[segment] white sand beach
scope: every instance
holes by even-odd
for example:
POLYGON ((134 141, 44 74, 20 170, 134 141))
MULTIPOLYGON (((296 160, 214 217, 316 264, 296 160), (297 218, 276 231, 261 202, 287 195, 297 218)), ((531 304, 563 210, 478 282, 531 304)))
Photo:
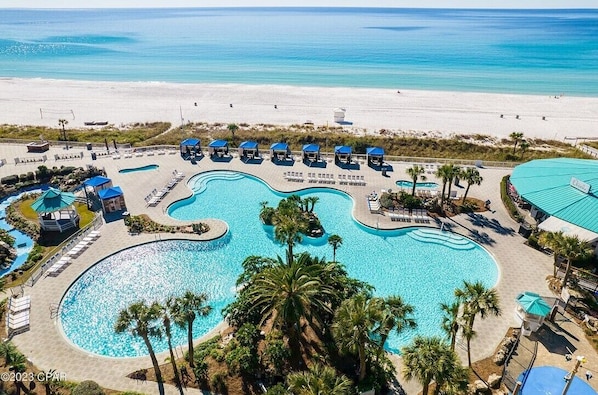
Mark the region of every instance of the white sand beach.
POLYGON ((377 134, 382 129, 408 134, 444 137, 459 134, 485 134, 503 138, 515 131, 523 132, 528 137, 562 140, 566 137, 598 137, 598 98, 559 96, 545 96, 409 90, 383 89, 305 87, 289 86, 225 84, 183 84, 151 82, 100 82, 63 80, 0 78, 0 124, 57 126, 57 119, 64 118, 69 121, 69 127, 82 127, 87 121, 106 121, 115 125, 151 121, 168 121, 175 125, 191 122, 267 124, 282 125, 301 124, 309 120, 316 125, 334 125, 333 110, 338 107, 346 109, 346 129, 359 134, 377 134))

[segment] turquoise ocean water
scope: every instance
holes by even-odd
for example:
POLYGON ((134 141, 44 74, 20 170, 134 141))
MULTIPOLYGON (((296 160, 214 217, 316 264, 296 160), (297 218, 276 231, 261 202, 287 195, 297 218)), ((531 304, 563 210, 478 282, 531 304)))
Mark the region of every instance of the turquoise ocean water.
POLYGON ((0 9, 0 77, 51 78, 88 80, 198 82, 425 89, 509 93, 555 94, 598 96, 598 10, 489 10, 330 8, 189 8, 185 9, 83 10, 16 10, 0 9))

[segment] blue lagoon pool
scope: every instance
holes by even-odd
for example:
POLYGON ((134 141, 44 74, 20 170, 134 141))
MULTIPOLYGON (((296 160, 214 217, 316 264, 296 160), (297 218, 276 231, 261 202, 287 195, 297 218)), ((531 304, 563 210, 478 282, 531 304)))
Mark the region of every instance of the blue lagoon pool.
MULTIPOLYGON (((141 341, 113 333, 113 325, 120 309, 139 299, 154 300, 187 289, 207 293, 214 310, 208 318, 195 320, 195 336, 202 336, 222 320, 220 309, 234 299, 236 278, 242 271, 241 262, 249 255, 284 256, 285 248, 273 240, 272 228, 263 226, 259 220, 260 202, 267 200, 272 207, 289 194, 278 193, 256 177, 228 171, 215 171, 194 176, 187 185, 194 191, 190 198, 172 204, 167 211, 171 217, 183 220, 198 220, 204 218, 217 218, 228 222, 229 232, 224 238, 212 242, 162 241, 128 249, 99 262, 74 283, 63 298, 61 320, 64 331, 68 338, 79 347, 97 354, 115 356, 133 356, 147 354, 141 341)), ((303 197, 316 195, 319 199, 315 209, 326 231, 324 239, 305 239, 295 252, 305 251, 332 259, 332 250, 325 240, 329 234, 339 234, 344 242, 337 252, 337 259, 345 265, 350 275, 373 285, 377 296, 398 294, 414 306, 418 329, 389 337, 387 348, 395 353, 417 333, 428 335, 442 335, 440 302, 452 302, 454 289, 462 285, 463 280, 480 281, 492 287, 498 279, 498 269, 494 260, 486 250, 468 239, 454 235, 443 241, 443 235, 426 235, 415 228, 387 231, 370 229, 352 218, 353 200, 343 192, 328 188, 311 188, 296 193, 303 197)), ((176 329, 176 344, 185 344, 186 334, 176 329)), ((159 352, 166 349, 165 342, 154 341, 159 352)))

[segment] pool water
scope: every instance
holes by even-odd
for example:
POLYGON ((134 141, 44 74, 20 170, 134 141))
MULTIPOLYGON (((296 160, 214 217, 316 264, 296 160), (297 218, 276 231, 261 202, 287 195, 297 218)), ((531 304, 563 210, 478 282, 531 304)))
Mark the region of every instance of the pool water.
MULTIPOLYGON (((258 178, 233 172, 220 171, 204 173, 192 178, 187 185, 195 192, 191 197, 171 205, 167 213, 174 218, 184 220, 198 220, 204 218, 219 218, 229 223, 229 234, 223 239, 211 242, 163 241, 129 249, 100 262, 82 276, 67 292, 63 298, 61 320, 65 334, 78 346, 94 353, 113 356, 134 356, 147 354, 141 340, 113 333, 114 322, 120 309, 139 299, 161 299, 172 293, 182 293, 188 288, 196 292, 207 292, 214 310, 208 319, 196 319, 194 336, 202 336, 222 320, 220 309, 234 299, 236 278, 242 271, 241 263, 249 255, 284 256, 285 247, 273 241, 273 229, 261 224, 259 218, 260 202, 267 201, 272 207, 288 195, 274 191, 258 178)), ((486 250, 465 238, 458 242, 439 242, 438 236, 429 238, 409 236, 416 228, 386 231, 368 228, 352 218, 353 200, 345 193, 329 188, 311 188, 297 193, 303 197, 315 196, 319 198, 315 209, 326 231, 325 237, 318 239, 306 239, 295 248, 296 252, 307 251, 317 256, 332 259, 332 249, 327 243, 327 235, 338 234, 344 240, 337 252, 337 260, 345 265, 349 275, 372 284, 378 297, 399 294, 414 307, 419 329, 390 335, 386 348, 397 353, 416 333, 442 336, 440 302, 452 302, 454 289, 461 286, 463 281, 481 281, 487 286, 494 286, 498 277, 497 265, 486 250), (470 243, 466 249, 462 243, 470 243)), ((175 330, 175 344, 186 344, 185 330, 175 330)), ((156 349, 161 352, 166 349, 165 341, 155 341, 156 349)))
MULTIPOLYGON (((429 189, 434 189, 438 188, 438 184, 434 182, 417 182, 416 184, 416 188, 429 189)), ((413 187, 413 183, 412 181, 404 180, 399 180, 395 182, 397 186, 403 189, 412 189, 413 187)))
POLYGON ((142 171, 155 170, 159 168, 159 165, 155 164, 152 164, 144 166, 135 168, 120 169, 119 172, 124 174, 142 171))
POLYGON ((19 199, 22 195, 41 191, 41 189, 37 189, 20 193, 20 194, 8 197, 0 201, 0 228, 8 231, 9 235, 15 238, 14 248, 16 248, 17 256, 10 266, 4 269, 0 269, 0 277, 1 277, 21 267, 26 261, 33 247, 33 241, 29 236, 14 228, 9 224, 7 222, 5 218, 6 214, 6 210, 10 204, 19 199))

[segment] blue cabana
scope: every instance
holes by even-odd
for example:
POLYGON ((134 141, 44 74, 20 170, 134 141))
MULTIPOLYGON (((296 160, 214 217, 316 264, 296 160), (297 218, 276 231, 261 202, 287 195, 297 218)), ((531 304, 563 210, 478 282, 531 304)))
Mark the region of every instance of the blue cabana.
POLYGON ((208 146, 208 151, 211 158, 215 155, 219 157, 224 157, 222 156, 228 155, 228 142, 225 140, 213 140, 208 146))
POLYGON ((112 186, 112 180, 108 178, 101 176, 96 176, 94 177, 89 179, 84 182, 85 187, 90 187, 96 193, 101 190, 104 189, 108 188, 112 186))
POLYGON ((303 159, 308 161, 311 162, 316 162, 320 160, 320 146, 316 144, 305 144, 302 149, 303 153, 303 159))
POLYGON ((201 156, 202 154, 200 143, 200 140, 196 138, 190 138, 183 140, 180 144, 180 153, 185 159, 196 156, 201 156))
POLYGON ((380 147, 368 147, 366 150, 366 156, 368 165, 382 166, 384 161, 384 149, 380 147))
POLYGON ((102 202, 103 212, 108 213, 118 211, 126 211, 126 208, 123 191, 119 186, 113 186, 99 191, 98 196, 102 202))
POLYGON ((341 162, 342 163, 347 163, 347 164, 351 162, 351 158, 352 150, 350 146, 336 146, 334 151, 335 155, 335 162, 337 163, 341 162))
POLYGON ((272 161, 283 161, 288 159, 290 155, 290 151, 288 145, 288 144, 280 142, 278 143, 271 144, 270 151, 272 161))
POLYGON ((245 159, 253 159, 259 156, 258 145, 258 143, 254 141, 243 141, 239 146, 238 150, 239 156, 242 160, 245 159))

